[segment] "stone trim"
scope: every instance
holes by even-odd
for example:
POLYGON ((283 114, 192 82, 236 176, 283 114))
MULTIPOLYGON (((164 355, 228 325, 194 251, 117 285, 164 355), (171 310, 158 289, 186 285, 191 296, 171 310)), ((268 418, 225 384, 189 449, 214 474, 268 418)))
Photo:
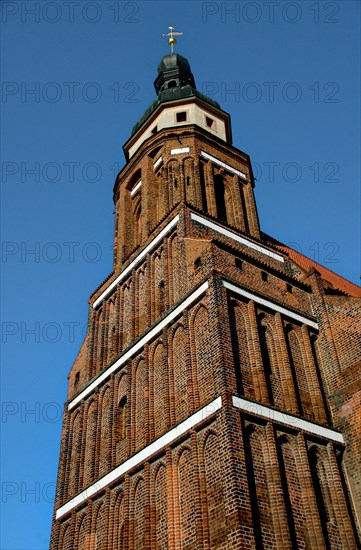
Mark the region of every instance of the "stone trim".
POLYGON ((209 285, 208 280, 182 302, 162 320, 155 325, 155 327, 136 343, 124 354, 112 364, 103 372, 88 386, 71 401, 68 406, 68 410, 73 408, 84 398, 95 390, 99 385, 122 365, 156 335, 160 332, 174 319, 208 289, 209 285))
POLYGON ((316 322, 312 321, 307 318, 288 309, 258 296, 235 285, 224 280, 221 281, 224 287, 255 302, 270 308, 271 309, 310 326, 318 331, 318 325, 316 322))
POLYGON ((70 501, 59 508, 56 513, 56 519, 59 519, 74 508, 88 499, 97 492, 101 490, 139 464, 146 460, 155 453, 168 445, 180 436, 208 417, 213 414, 222 407, 222 398, 218 397, 175 427, 144 448, 122 464, 118 466, 89 487, 80 493, 70 501))
MULTIPOLYGON (((144 462, 155 453, 164 448, 192 428, 222 408, 222 398, 220 396, 214 400, 160 437, 114 469, 77 495, 71 500, 59 508, 56 513, 56 519, 60 519, 63 516, 98 492, 103 489, 138 465, 144 462)), ((335 442, 343 444, 345 443, 342 433, 336 431, 314 423, 251 401, 236 396, 232 396, 232 405, 244 413, 263 418, 269 421, 278 422, 281 424, 289 426, 299 431, 304 431, 335 442)))
POLYGON ((232 402, 233 406, 253 416, 259 416, 270 421, 279 422, 298 430, 305 431, 329 440, 339 443, 345 444, 344 437, 341 433, 334 430, 297 417, 271 408, 236 396, 232 396, 232 402))
POLYGON ((190 150, 190 148, 188 147, 183 147, 185 148, 173 149, 170 151, 172 155, 182 154, 184 153, 188 153, 190 150))
POLYGON ((154 170, 160 165, 163 159, 162 156, 158 158, 156 162, 155 162, 153 166, 154 170))
POLYGON ((122 279, 146 256, 172 228, 176 225, 179 220, 179 215, 176 215, 167 225, 140 253, 120 274, 109 286, 95 301, 92 308, 96 309, 100 304, 113 290, 122 279))
POLYGON ((230 166, 214 157, 207 153, 203 151, 201 151, 201 155, 205 158, 218 165, 235 174, 236 174, 245 180, 247 180, 247 175, 242 172, 230 166))
POLYGON ((284 262, 284 257, 262 246, 252 242, 245 238, 238 235, 230 230, 226 229, 219 225, 196 214, 191 213, 191 219, 216 231, 222 234, 227 237, 232 239, 244 245, 270 257, 281 262, 284 262))
POLYGON ((133 196, 138 190, 141 186, 142 185, 142 181, 140 180, 131 191, 131 196, 133 196))

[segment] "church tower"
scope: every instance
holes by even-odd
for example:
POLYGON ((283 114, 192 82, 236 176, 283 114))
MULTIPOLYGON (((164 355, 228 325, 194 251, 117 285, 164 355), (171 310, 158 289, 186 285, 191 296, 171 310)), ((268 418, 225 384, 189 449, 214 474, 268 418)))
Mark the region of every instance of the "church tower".
POLYGON ((124 147, 126 162, 114 185, 115 224, 113 273, 90 296, 88 330, 84 343, 69 374, 68 399, 65 406, 56 497, 50 550, 281 549, 357 549, 361 494, 360 466, 361 444, 359 335, 356 321, 361 302, 359 288, 261 232, 254 196, 254 184, 250 157, 233 146, 230 117, 218 104, 198 91, 187 59, 174 52, 162 58, 155 83, 157 97, 134 127, 124 147))

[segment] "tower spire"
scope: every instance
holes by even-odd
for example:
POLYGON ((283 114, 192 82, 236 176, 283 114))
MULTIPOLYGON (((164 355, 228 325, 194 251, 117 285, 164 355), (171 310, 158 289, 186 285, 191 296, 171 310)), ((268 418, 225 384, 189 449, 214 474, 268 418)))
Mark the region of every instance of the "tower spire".
POLYGON ((167 34, 163 34, 163 36, 168 36, 168 44, 170 45, 171 49, 171 54, 175 53, 174 52, 174 47, 176 43, 176 39, 173 37, 183 35, 183 34, 184 33, 175 31, 173 26, 169 26, 169 31, 167 34))

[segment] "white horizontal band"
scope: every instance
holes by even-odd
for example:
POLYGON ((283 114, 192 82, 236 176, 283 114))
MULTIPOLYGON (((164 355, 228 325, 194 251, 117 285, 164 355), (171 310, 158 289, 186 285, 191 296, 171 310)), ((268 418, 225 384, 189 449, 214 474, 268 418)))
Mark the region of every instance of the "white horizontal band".
POLYGON ((285 424, 299 430, 306 431, 318 436, 340 443, 344 443, 344 439, 342 433, 336 431, 303 419, 293 416, 254 402, 249 401, 240 397, 232 396, 232 400, 233 406, 243 411, 252 415, 256 415, 266 419, 285 424))
POLYGON ((131 196, 133 196, 138 190, 141 186, 142 185, 142 181, 140 180, 135 186, 132 190, 131 192, 131 196))
POLYGON ((243 237, 242 237, 231 231, 226 229, 219 225, 194 213, 191 213, 191 219, 208 227, 244 245, 268 256, 274 259, 279 261, 284 262, 284 257, 274 252, 243 237))
POLYGON ((158 243, 173 227, 177 223, 179 219, 179 214, 168 223, 168 224, 147 246, 129 265, 126 269, 121 272, 120 274, 109 286, 94 302, 93 306, 94 310, 104 299, 107 296, 112 292, 114 288, 147 254, 150 250, 154 248, 158 243))
POLYGON ((239 176, 246 180, 247 180, 247 175, 242 172, 230 166, 216 158, 207 153, 203 151, 201 151, 201 155, 206 158, 212 161, 213 163, 218 165, 239 176))
POLYGON ((162 161, 163 160, 162 157, 158 157, 160 158, 154 163, 154 169, 158 168, 157 167, 162 161))
POLYGON ((229 281, 221 280, 224 287, 238 294, 250 299, 275 311, 277 311, 304 324, 306 324, 318 330, 318 325, 316 322, 312 321, 307 318, 279 305, 260 297, 233 284, 228 282, 229 281))
POLYGON ((171 154, 173 155, 178 154, 187 153, 191 150, 190 149, 189 147, 183 147, 185 148, 173 149, 171 150, 171 154))
MULTIPOLYGON (((118 479, 130 470, 148 459, 154 454, 171 443, 199 423, 222 408, 222 399, 220 396, 195 413, 152 443, 140 451, 97 481, 58 509, 56 513, 56 519, 59 519, 74 508, 85 501, 99 491, 118 479)), ((344 439, 341 433, 331 429, 273 409, 263 405, 236 396, 232 396, 232 403, 234 407, 246 413, 289 426, 298 430, 305 431, 329 440, 344 444, 344 439)))
POLYGON ((222 399, 219 397, 188 418, 177 426, 137 453, 132 457, 114 469, 57 510, 56 515, 56 519, 60 518, 75 507, 83 502, 100 490, 119 478, 132 468, 143 462, 156 452, 160 450, 168 445, 197 424, 213 414, 222 407, 222 399))
POLYGON ((180 304, 168 315, 161 321, 157 323, 155 327, 142 338, 123 355, 111 365, 88 386, 69 403, 68 408, 70 410, 85 397, 89 394, 107 378, 139 350, 149 341, 164 328, 185 309, 201 296, 209 287, 208 281, 202 284, 202 285, 180 304))

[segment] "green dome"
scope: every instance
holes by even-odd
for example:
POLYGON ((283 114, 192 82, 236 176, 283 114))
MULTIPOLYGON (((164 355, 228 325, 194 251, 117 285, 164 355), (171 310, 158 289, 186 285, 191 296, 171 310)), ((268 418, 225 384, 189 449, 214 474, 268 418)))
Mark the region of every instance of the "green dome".
POLYGON ((161 103, 168 102, 185 98, 197 97, 210 104, 220 109, 220 105, 215 101, 209 98, 197 90, 195 82, 188 59, 177 53, 173 53, 164 56, 159 64, 157 68, 158 75, 154 83, 155 88, 157 93, 157 97, 138 121, 133 128, 131 133, 132 137, 146 121, 161 103))

